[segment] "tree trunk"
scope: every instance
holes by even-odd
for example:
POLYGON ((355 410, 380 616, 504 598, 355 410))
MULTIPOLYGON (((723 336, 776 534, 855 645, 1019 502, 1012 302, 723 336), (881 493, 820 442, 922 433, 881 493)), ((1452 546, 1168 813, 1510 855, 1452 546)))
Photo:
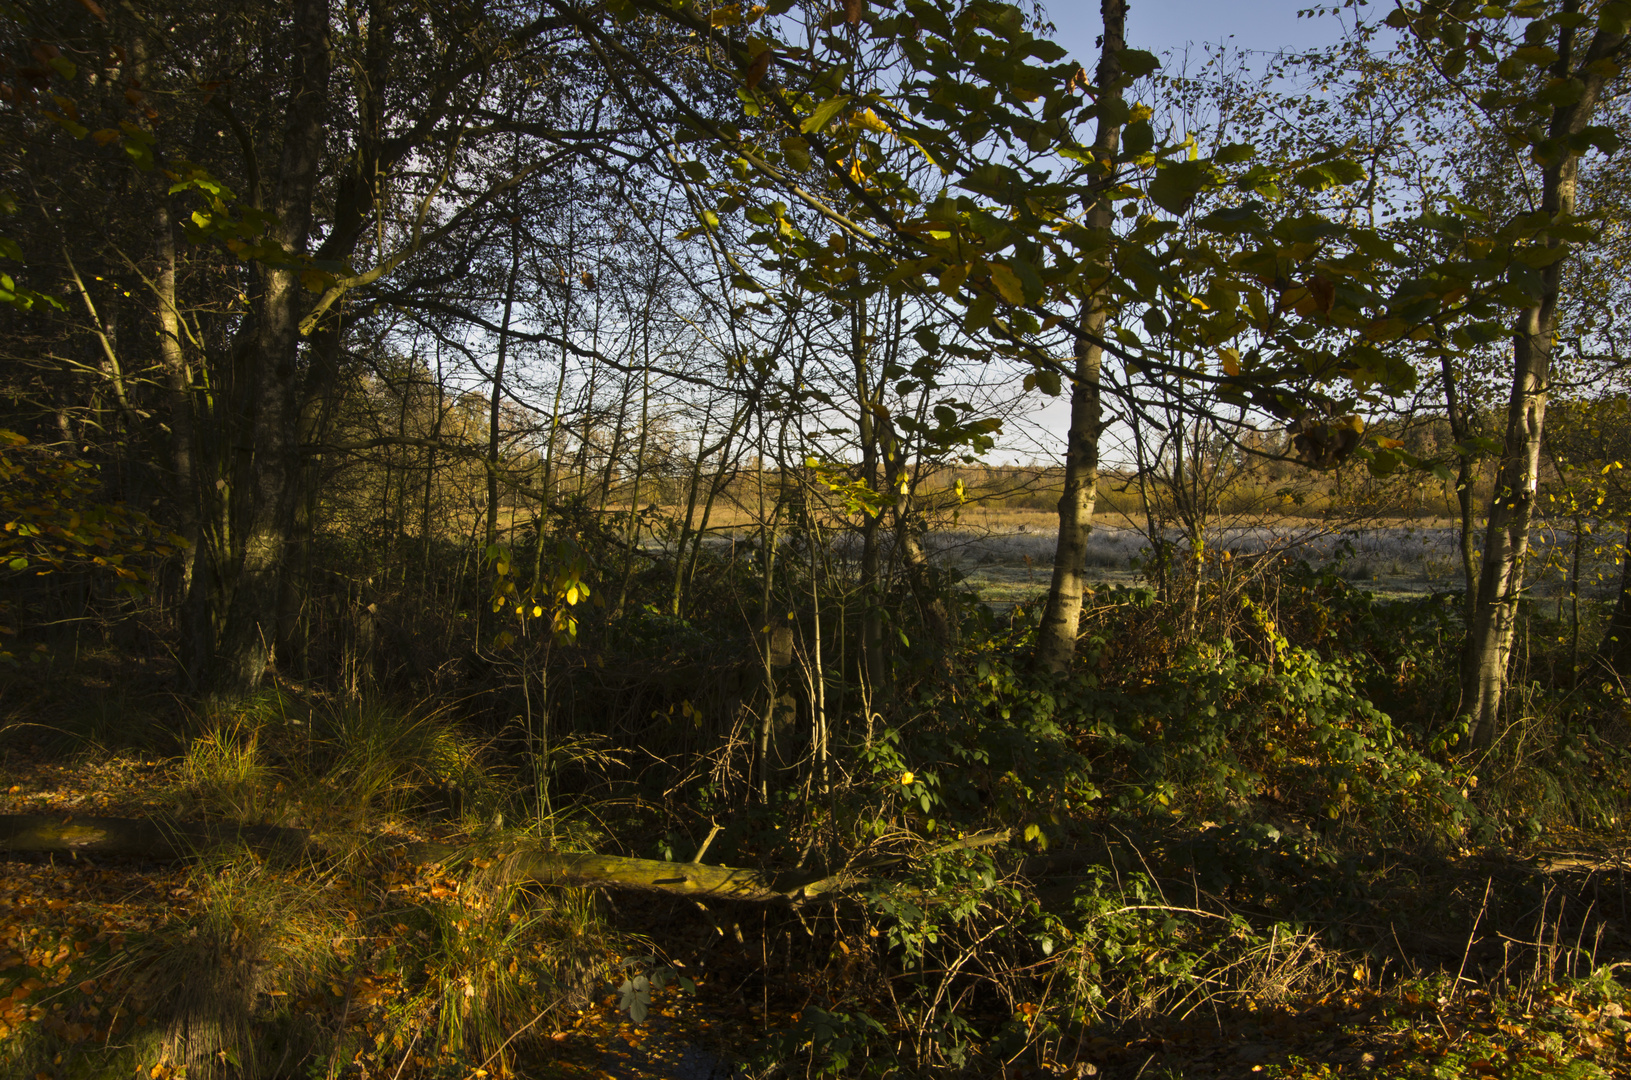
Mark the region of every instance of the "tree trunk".
MULTIPOLYGON (((1512 382, 1503 448, 1490 505, 1478 591, 1462 659, 1462 707, 1470 716, 1469 736, 1474 748, 1490 748, 1496 740, 1508 666, 1517 627, 1522 587, 1522 570, 1534 508, 1564 256, 1551 261, 1541 273, 1541 290, 1536 302, 1522 312, 1514 329, 1512 382)), ((1555 108, 1548 135, 1558 157, 1544 169, 1541 212, 1554 220, 1571 218, 1575 210, 1579 152, 1569 141, 1587 126, 1600 99, 1606 78, 1604 61, 1622 49, 1626 35, 1598 32, 1583 58, 1574 53, 1574 28, 1561 29, 1553 74, 1559 79, 1577 78, 1584 86, 1576 103, 1555 108)), ((1552 236, 1547 246, 1568 248, 1568 241, 1552 236)))
MULTIPOLYGON (((490 399, 487 459, 486 527, 485 546, 490 547, 497 543, 499 502, 498 468, 500 457, 500 433, 502 379, 507 359, 509 336, 520 258, 520 235, 516 230, 511 237, 511 257, 505 292, 490 399)), ((542 544, 543 521, 541 517, 538 544, 542 544)), ((547 505, 542 512, 547 514, 547 505)))
MULTIPOLYGON (((1100 383, 1102 349, 1085 335, 1097 338, 1106 323, 1106 309, 1100 296, 1088 296, 1081 318, 1084 335, 1077 338, 1071 394, 1071 415, 1066 454, 1064 489, 1058 505, 1059 526, 1050 592, 1038 631, 1034 657, 1036 667, 1055 674, 1067 671, 1075 655, 1084 587, 1086 548, 1094 511, 1102 418, 1100 383)), ((1125 44, 1126 0, 1101 0, 1104 29, 1102 53, 1096 77, 1101 112, 1094 144, 1095 156, 1102 160, 1112 160, 1119 146, 1120 112, 1113 104, 1120 101, 1120 56, 1125 44)), ((1101 194, 1087 214, 1087 226, 1107 236, 1113 224, 1113 209, 1101 194)))
MULTIPOLYGON (((251 454, 240 457, 232 492, 233 508, 231 596, 218 645, 209 689, 221 695, 241 695, 257 687, 265 671, 277 629, 280 583, 302 477, 298 440, 299 326, 304 294, 298 269, 262 264, 263 287, 243 358, 243 383, 238 389, 247 424, 251 454)), ((298 0, 292 13, 297 42, 273 212, 277 221, 267 235, 293 255, 306 252, 311 229, 314 186, 324 148, 329 81, 328 0, 298 0)))
POLYGON ((209 622, 209 584, 205 546, 210 540, 203 528, 205 498, 196 462, 194 404, 191 372, 182 341, 183 327, 177 302, 175 229, 167 196, 158 194, 155 222, 155 252, 159 266, 155 280, 161 355, 165 377, 170 425, 170 459, 177 510, 178 531, 188 543, 177 588, 180 638, 180 665, 189 688, 197 689, 206 669, 213 643, 209 622))
MULTIPOLYGON (((863 515, 861 530, 862 547, 860 563, 861 631, 861 669, 868 701, 874 701, 886 686, 880 555, 880 516, 868 513, 863 515)), ((861 457, 861 480, 870 490, 878 491, 880 481, 879 436, 874 419, 874 390, 868 375, 870 359, 866 341, 866 303, 864 297, 857 300, 852 311, 852 361, 855 378, 858 429, 861 457)))
POLYGON ((1458 464, 1455 486, 1459 525, 1459 550, 1463 574, 1463 606, 1464 624, 1469 631, 1475 620, 1478 576, 1477 552, 1474 542, 1474 487, 1477 475, 1477 465, 1468 445, 1471 435, 1471 421, 1461 399, 1458 379, 1447 354, 1441 357, 1441 370, 1445 393, 1448 419, 1452 437, 1458 446, 1458 464))

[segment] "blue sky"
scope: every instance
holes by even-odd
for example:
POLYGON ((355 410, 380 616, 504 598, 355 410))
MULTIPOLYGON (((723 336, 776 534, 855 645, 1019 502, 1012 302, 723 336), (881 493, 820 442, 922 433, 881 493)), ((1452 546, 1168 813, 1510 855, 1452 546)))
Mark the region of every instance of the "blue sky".
MULTIPOLYGON (((1333 18, 1298 19, 1297 10, 1314 6, 1315 0, 1129 0, 1127 36, 1129 45, 1162 54, 1169 50, 1180 51, 1188 44, 1228 42, 1233 48, 1273 52, 1282 49, 1303 49, 1331 43, 1341 38, 1341 24, 1333 18)), ((1098 0, 1044 0, 1049 16, 1059 29, 1055 39, 1091 70, 1097 58, 1095 40, 1101 28, 1098 0)), ((1372 4, 1366 16, 1375 19, 1386 13, 1388 4, 1372 4)))

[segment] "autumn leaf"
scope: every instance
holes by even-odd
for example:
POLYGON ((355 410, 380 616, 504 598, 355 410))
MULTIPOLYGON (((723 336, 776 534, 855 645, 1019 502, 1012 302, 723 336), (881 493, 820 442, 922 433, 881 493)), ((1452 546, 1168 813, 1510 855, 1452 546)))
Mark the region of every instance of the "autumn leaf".
POLYGON ((1005 301, 1015 306, 1022 306, 1025 300, 1023 286, 1017 274, 1004 264, 993 264, 991 268, 991 278, 994 286, 1005 301))
POLYGON ((755 54, 747 69, 746 76, 746 86, 750 89, 756 88, 767 72, 774 55, 773 49, 765 47, 755 54))
POLYGON ((872 109, 868 108, 857 112, 852 116, 852 121, 856 127, 879 134, 889 134, 892 130, 889 125, 876 115, 872 109))
POLYGON ((1322 314, 1329 314, 1334 306, 1335 296, 1335 288, 1334 283, 1322 276, 1316 274, 1309 280, 1308 287, 1317 307, 1322 314))

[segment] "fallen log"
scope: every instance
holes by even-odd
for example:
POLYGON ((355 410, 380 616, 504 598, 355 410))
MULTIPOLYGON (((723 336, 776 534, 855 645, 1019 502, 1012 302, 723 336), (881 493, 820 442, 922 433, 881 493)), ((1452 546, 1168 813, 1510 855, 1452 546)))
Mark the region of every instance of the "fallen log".
POLYGON ((241 846, 265 853, 297 854, 312 846, 311 834, 304 830, 270 826, 249 826, 211 822, 176 822, 165 819, 111 818, 60 813, 56 814, 0 815, 0 851, 124 856, 159 861, 169 861, 194 857, 206 852, 241 846))
MULTIPOLYGON (((699 863, 678 863, 609 855, 562 852, 531 844, 510 842, 492 845, 478 843, 462 846, 426 843, 386 844, 381 853, 395 853, 418 865, 466 862, 478 858, 492 863, 506 880, 575 887, 598 887, 760 903, 780 902, 797 903, 832 898, 873 881, 873 872, 906 859, 894 857, 818 878, 699 863)), ((299 855, 327 853, 330 849, 321 837, 304 830, 271 826, 241 826, 228 823, 180 823, 161 820, 39 814, 31 815, 0 815, 0 852, 110 855, 164 861, 182 860, 242 846, 263 854, 299 855)), ((923 852, 924 857, 962 848, 976 848, 1006 843, 1010 834, 1003 830, 966 836, 923 852)))

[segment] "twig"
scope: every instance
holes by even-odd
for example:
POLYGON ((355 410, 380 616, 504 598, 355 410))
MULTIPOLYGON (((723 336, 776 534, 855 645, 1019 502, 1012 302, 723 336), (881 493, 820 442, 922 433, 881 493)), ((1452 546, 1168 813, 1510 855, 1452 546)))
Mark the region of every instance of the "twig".
POLYGON ((1476 931, 1487 908, 1487 904, 1492 885, 1492 876, 1486 880, 1486 889, 1479 912, 1470 931, 1456 979, 1451 991, 1452 997, 1459 988, 1471 948, 1476 938, 1476 931))
POLYGON ((710 832, 698 848, 691 861, 692 864, 700 863, 716 836, 722 831, 722 827, 715 822, 711 822, 712 827, 710 832))
POLYGON ((486 1067, 496 1059, 508 1046, 514 1040, 533 1026, 561 1001, 561 998, 549 1004, 530 1021, 514 1032, 479 1066, 466 1076, 466 1080, 474 1080, 478 1077, 484 1075, 486 1067))
POLYGON ((416 1026, 414 1035, 404 1053, 404 1056, 393 1076, 393 1080, 399 1080, 402 1070, 410 1059, 412 1050, 416 1044, 419 1037, 423 1030, 416 1026))

